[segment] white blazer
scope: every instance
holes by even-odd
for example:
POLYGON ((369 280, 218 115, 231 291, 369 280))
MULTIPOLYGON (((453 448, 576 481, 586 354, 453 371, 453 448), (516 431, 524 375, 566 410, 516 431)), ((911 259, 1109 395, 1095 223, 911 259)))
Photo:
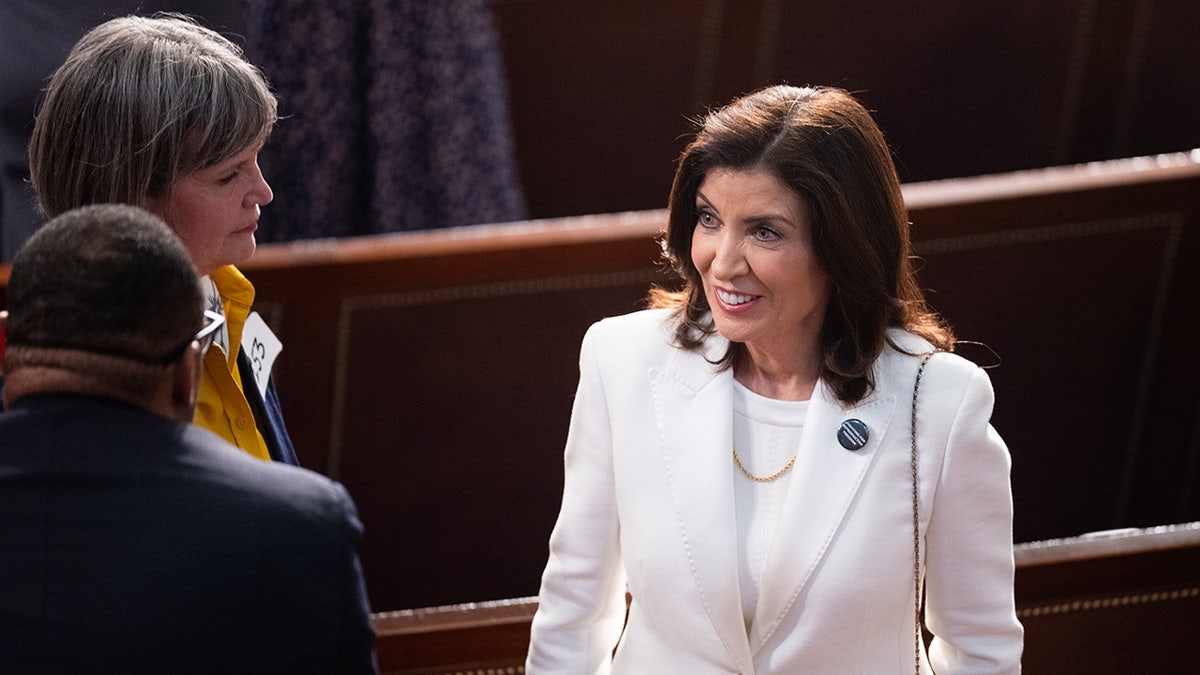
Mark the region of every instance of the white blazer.
MULTIPOLYGON (((671 345, 672 326, 667 310, 649 310, 598 322, 584 336, 580 360, 581 375, 565 451, 565 487, 533 623, 526 673, 620 674, 912 673, 915 665, 910 417, 913 385, 920 359, 886 348, 876 365, 876 390, 855 406, 844 408, 822 382, 815 389, 750 631, 746 629, 740 598, 733 482, 739 477, 732 459, 733 375, 706 362, 723 354, 728 342, 716 335, 706 343, 706 355, 671 345), (841 422, 854 418, 866 423, 870 438, 862 449, 847 451, 835 438, 841 422), (626 624, 626 590, 632 597, 626 624)), ((1014 612, 1010 459, 1004 443, 989 424, 994 394, 985 372, 955 355, 937 354, 924 370, 918 402, 920 526, 927 626, 935 637, 921 669, 938 673, 1018 673, 1024 634, 1014 612)), ((889 334, 909 352, 927 352, 931 345, 901 330, 889 334)))

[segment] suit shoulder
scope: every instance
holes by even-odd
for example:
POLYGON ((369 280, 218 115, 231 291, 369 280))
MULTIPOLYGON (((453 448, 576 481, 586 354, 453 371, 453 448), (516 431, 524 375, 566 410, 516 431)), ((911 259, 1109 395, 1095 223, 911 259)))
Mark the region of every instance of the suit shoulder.
POLYGON ((895 329, 888 332, 892 343, 886 346, 879 359, 880 374, 884 380, 899 380, 911 383, 925 357, 932 353, 922 373, 922 378, 936 379, 950 385, 966 386, 972 379, 979 378, 987 380, 986 372, 975 363, 955 353, 939 351, 922 338, 906 331, 895 329))
POLYGON ((674 311, 669 309, 649 309, 618 316, 605 318, 591 325, 584 338, 584 343, 602 351, 607 351, 614 348, 626 349, 635 346, 641 348, 652 349, 656 344, 666 348, 672 345, 676 316, 674 311))
POLYGON ((190 426, 182 437, 189 451, 199 456, 198 476, 221 485, 223 494, 227 499, 252 503, 260 513, 275 512, 281 516, 289 513, 299 517, 357 521, 355 507, 344 487, 339 483, 305 468, 260 460, 249 455, 206 430, 195 426, 190 426))
POLYGON ((615 336, 620 338, 640 336, 645 337, 660 335, 670 336, 673 332, 676 321, 676 310, 665 308, 657 308, 638 311, 618 316, 604 318, 592 325, 588 332, 606 336, 615 336))

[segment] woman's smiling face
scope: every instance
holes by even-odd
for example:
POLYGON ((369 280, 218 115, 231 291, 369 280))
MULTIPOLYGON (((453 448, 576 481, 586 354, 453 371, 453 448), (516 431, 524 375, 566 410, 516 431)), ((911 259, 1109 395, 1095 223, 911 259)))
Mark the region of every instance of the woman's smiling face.
POLYGON ((727 339, 745 344, 752 355, 757 352, 785 359, 818 340, 831 292, 829 279, 813 248, 809 208, 805 200, 769 171, 711 168, 697 191, 697 222, 692 235, 691 259, 700 275, 717 330, 727 339))

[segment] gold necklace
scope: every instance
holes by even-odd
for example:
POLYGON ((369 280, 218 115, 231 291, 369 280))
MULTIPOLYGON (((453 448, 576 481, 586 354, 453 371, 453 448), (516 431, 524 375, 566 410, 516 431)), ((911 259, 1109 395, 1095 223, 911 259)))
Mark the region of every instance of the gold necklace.
POLYGON ((733 449, 733 458, 736 465, 743 475, 753 481, 761 483, 765 483, 773 481, 784 475, 793 468, 797 455, 795 454, 784 467, 773 474, 765 477, 756 476, 750 473, 741 462, 735 447, 733 449))

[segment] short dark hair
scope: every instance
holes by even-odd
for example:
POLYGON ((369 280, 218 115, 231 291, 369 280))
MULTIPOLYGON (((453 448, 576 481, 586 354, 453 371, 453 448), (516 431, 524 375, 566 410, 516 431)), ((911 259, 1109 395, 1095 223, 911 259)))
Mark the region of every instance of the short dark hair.
POLYGON ((216 164, 265 139, 277 120, 277 101, 260 70, 246 60, 241 49, 228 39, 182 15, 160 14, 151 17, 131 16, 112 19, 92 29, 79 40, 53 76, 38 110, 29 148, 30 179, 41 208, 48 217, 91 203, 123 203, 146 207, 149 197, 166 197, 178 178, 216 164))
POLYGON ((199 329, 203 320, 203 303, 197 275, 179 237, 159 218, 141 209, 126 205, 92 205, 62 213, 37 230, 13 258, 8 288, 8 315, 6 330, 8 346, 75 350, 158 364, 199 329))
MULTIPOLYGON (((681 292, 652 292, 652 305, 676 307, 680 314, 675 337, 682 347, 697 349, 705 336, 715 331, 700 275, 691 260, 692 235, 696 224, 696 195, 707 174, 715 168, 768 171, 805 200, 811 213, 812 238, 817 258, 828 275, 832 290, 821 333, 823 360, 820 374, 842 402, 853 403, 864 397, 874 386, 872 366, 887 341, 887 328, 896 327, 915 332, 943 350, 953 348, 953 333, 927 305, 913 273, 908 217, 895 168, 883 135, 867 110, 845 90, 827 87, 797 87, 778 85, 749 94, 704 117, 699 132, 680 157, 669 200, 669 222, 664 244, 666 258, 685 283, 681 292)), ((731 366, 740 347, 734 343, 720 363, 731 366)))

